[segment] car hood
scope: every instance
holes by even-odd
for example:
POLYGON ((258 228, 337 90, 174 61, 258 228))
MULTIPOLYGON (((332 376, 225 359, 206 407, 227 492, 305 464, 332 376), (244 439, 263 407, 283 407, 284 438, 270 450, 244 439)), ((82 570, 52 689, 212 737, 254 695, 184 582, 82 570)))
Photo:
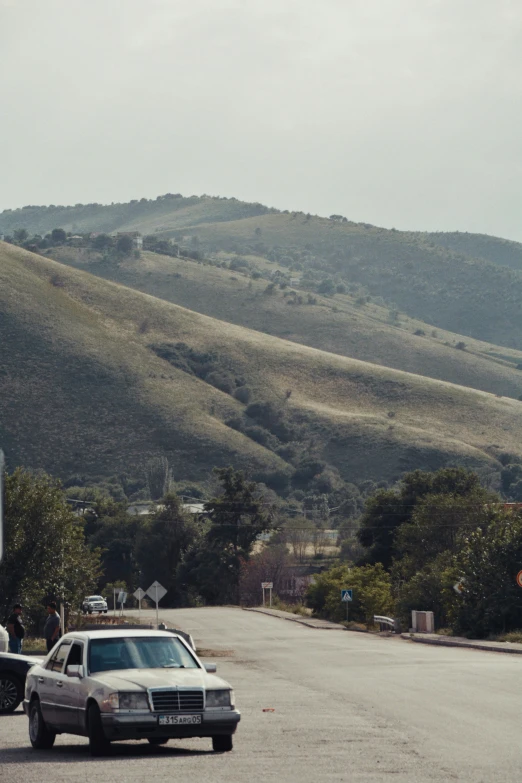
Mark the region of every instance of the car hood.
POLYGON ((120 671, 102 672, 91 675, 92 679, 116 691, 129 690, 145 690, 151 688, 171 687, 217 689, 231 687, 226 681, 201 669, 129 669, 120 671))
POLYGON ((12 660, 23 661, 30 666, 40 664, 44 661, 44 657, 32 656, 24 655, 20 654, 6 653, 0 653, 0 660, 12 660))

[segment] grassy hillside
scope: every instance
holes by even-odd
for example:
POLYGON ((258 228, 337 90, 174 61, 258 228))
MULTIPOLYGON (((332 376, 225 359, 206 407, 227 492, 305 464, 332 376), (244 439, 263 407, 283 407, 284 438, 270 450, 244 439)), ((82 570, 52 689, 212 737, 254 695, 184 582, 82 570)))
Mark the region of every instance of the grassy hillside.
POLYGON ((522 350, 522 245, 491 237, 469 234, 423 234, 382 229, 369 225, 315 217, 301 213, 281 213, 258 204, 248 204, 237 200, 167 194, 154 200, 141 199, 125 204, 100 205, 96 204, 67 207, 27 207, 17 210, 7 210, 0 214, 0 230, 8 233, 22 227, 41 234, 57 226, 73 232, 136 230, 168 237, 188 236, 208 250, 224 250, 262 255, 287 266, 318 271, 364 287, 372 297, 384 300, 388 305, 439 328, 496 344, 522 350))
POLYGON ((198 480, 214 465, 231 463, 260 475, 292 474, 298 453, 321 458, 338 469, 342 479, 391 479, 414 467, 434 468, 449 463, 485 466, 493 464, 493 455, 500 450, 520 453, 522 438, 522 403, 512 400, 321 351, 202 315, 1 243, 0 248, 0 343, 2 350, 0 437, 11 464, 22 463, 65 475, 77 471, 96 474, 139 471, 148 455, 167 454, 178 478, 198 480), (249 389, 246 402, 240 389, 249 389))
POLYGON ((193 230, 204 248, 261 252, 284 263, 322 270, 325 274, 363 285, 373 297, 380 297, 409 315, 453 332, 522 350, 522 273, 487 261, 458 254, 410 234, 365 226, 297 215, 271 214, 226 223, 202 224, 193 230))
MULTIPOLYGON (((256 256, 247 257, 248 267, 231 269, 144 252, 139 259, 130 259, 117 263, 101 263, 99 254, 86 252, 80 249, 61 246, 52 250, 53 257, 141 291, 213 317, 327 351, 517 399, 522 395, 522 371, 516 368, 522 364, 522 353, 466 338, 466 350, 458 350, 454 347, 463 341, 463 336, 428 327, 425 323, 400 315, 390 324, 390 309, 373 303, 357 304, 358 294, 337 294, 333 297, 318 296, 316 305, 307 305, 306 290, 301 283, 277 289, 271 296, 265 294, 267 279, 277 271, 278 265, 256 256), (298 305, 289 293, 294 290, 302 295, 303 303, 298 305), (256 280, 255 270, 262 272, 264 276, 256 280)), ((223 257, 234 264, 235 257, 223 257)))
POLYGON ((516 270, 522 270, 522 243, 511 241, 488 235, 472 234, 465 232, 438 232, 419 236, 424 236, 436 244, 460 254, 465 254, 469 256, 486 260, 499 265, 509 267, 516 270))

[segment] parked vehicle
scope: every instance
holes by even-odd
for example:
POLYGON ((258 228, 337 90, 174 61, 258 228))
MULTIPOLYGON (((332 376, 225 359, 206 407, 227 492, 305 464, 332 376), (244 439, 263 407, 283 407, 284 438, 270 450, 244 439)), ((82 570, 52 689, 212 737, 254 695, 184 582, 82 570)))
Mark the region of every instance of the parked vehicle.
POLYGON ((8 653, 0 653, 0 715, 4 715, 15 711, 23 699, 25 683, 27 674, 31 667, 43 660, 42 658, 28 656, 8 653))
POLYGON ((101 596, 94 595, 85 598, 82 604, 82 611, 85 615, 85 613, 91 614, 95 612, 102 613, 108 613, 108 605, 106 599, 101 596))
POLYGON ((51 748, 58 733, 69 733, 88 737, 92 755, 105 755, 112 740, 146 739, 153 745, 162 745, 174 738, 211 737, 214 751, 231 751, 233 744, 232 737, 240 720, 240 713, 235 708, 233 691, 229 684, 215 675, 216 665, 203 665, 190 646, 179 636, 165 631, 123 630, 108 632, 99 630, 67 633, 42 663, 31 669, 26 682, 24 708, 29 718, 29 737, 34 749, 51 748))
POLYGON ((0 623, 0 653, 4 652, 8 652, 9 648, 9 635, 6 629, 0 623))

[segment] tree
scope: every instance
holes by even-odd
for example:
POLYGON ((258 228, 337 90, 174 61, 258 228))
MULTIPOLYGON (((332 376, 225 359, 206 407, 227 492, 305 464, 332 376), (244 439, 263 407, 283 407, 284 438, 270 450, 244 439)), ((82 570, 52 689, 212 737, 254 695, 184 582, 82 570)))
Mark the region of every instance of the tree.
POLYGON ((197 538, 197 526, 193 517, 184 513, 179 496, 169 493, 162 500, 161 506, 139 530, 136 543, 136 561, 141 573, 144 587, 157 580, 168 590, 166 599, 170 605, 180 605, 180 599, 177 576, 177 572, 184 556, 197 538))
POLYGON ((510 512, 497 512, 495 518, 487 528, 478 528, 466 537, 460 550, 454 557, 453 565, 464 586, 462 594, 455 597, 451 609, 453 629, 457 632, 482 637, 522 627, 522 591, 516 581, 516 576, 521 567, 522 557, 522 514, 510 512))
POLYGON ((92 245, 95 250, 102 251, 107 249, 112 246, 113 242, 112 238, 108 234, 102 233, 94 237, 92 241, 92 245))
POLYGON ((305 558, 308 547, 313 541, 315 530, 314 524, 309 520, 303 517, 295 517, 287 522, 282 532, 286 541, 290 544, 294 557, 301 563, 305 558))
POLYGON ((79 606, 82 597, 94 589, 101 574, 99 552, 90 550, 85 542, 82 526, 69 507, 58 482, 45 474, 34 475, 22 469, 18 469, 5 479, 5 557, 0 567, 0 595, 4 614, 15 601, 22 600, 29 616, 37 621, 42 609, 42 603, 46 597, 51 596, 59 600, 63 597, 72 606, 79 606))
POLYGON ((290 563, 290 558, 287 548, 283 543, 275 546, 267 546, 259 553, 254 555, 248 560, 242 562, 240 576, 240 599, 242 605, 259 605, 261 601, 261 582, 272 582, 274 586, 274 594, 278 594, 282 587, 282 578, 290 563))
POLYGON ((461 468, 443 468, 436 472, 414 471, 404 477, 398 490, 379 490, 368 500, 357 535, 360 543, 366 548, 367 552, 364 558, 364 562, 372 563, 381 562, 387 569, 391 567, 393 558, 396 553, 395 546, 396 531, 401 525, 410 521, 417 503, 428 494, 447 494, 457 496, 470 496, 481 489, 479 477, 474 473, 461 468))
POLYGON ((27 231, 25 228, 21 228, 14 231, 13 234, 14 240, 19 243, 24 242, 28 237, 29 236, 27 231))
POLYGON ((151 499, 156 500, 161 498, 169 492, 172 479, 172 475, 169 466, 168 460, 165 456, 154 458, 148 462, 145 470, 147 483, 151 499))
POLYGON ((61 228, 54 228, 51 233, 51 239, 54 244, 63 244, 66 240, 67 236, 65 230, 61 228))
POLYGON ((271 529, 273 522, 273 512, 271 507, 266 504, 260 488, 255 482, 248 481, 241 472, 230 467, 214 470, 224 490, 204 505, 209 525, 203 539, 190 553, 182 570, 182 579, 195 588, 208 603, 217 604, 229 602, 239 603, 240 597, 239 585, 241 564, 249 559, 254 545, 259 535, 271 529))
POLYGON ((129 256, 132 252, 134 246, 133 243, 132 237, 126 234, 124 234, 117 238, 116 246, 117 252, 124 256, 129 256))

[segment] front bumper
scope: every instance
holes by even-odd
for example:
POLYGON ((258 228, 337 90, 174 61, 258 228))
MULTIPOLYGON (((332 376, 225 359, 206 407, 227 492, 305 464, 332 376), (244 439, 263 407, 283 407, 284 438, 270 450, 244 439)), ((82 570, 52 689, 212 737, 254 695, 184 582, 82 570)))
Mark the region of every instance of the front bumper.
POLYGON ((235 710, 214 713, 202 713, 202 724, 181 725, 177 726, 170 725, 166 726, 158 724, 158 716, 154 714, 128 714, 102 713, 101 717, 105 735, 110 740, 122 740, 154 737, 170 738, 207 737, 219 735, 229 735, 234 734, 241 717, 240 712, 235 710))

